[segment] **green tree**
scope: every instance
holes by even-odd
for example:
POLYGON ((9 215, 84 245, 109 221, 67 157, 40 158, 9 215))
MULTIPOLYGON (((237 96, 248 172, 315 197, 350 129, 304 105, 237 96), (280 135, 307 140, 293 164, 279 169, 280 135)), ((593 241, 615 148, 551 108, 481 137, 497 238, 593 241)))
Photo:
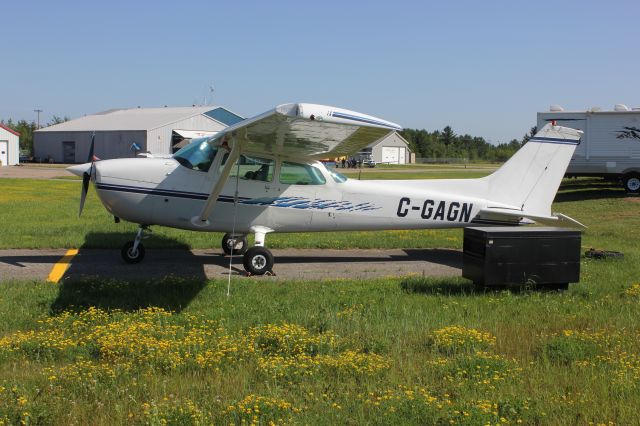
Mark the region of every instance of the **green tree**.
POLYGON ((523 145, 531 139, 537 132, 537 126, 534 126, 530 128, 529 133, 524 135, 522 139, 522 144, 520 145, 523 145))
POLYGON ((11 127, 15 130, 20 133, 20 151, 28 155, 33 155, 33 132, 36 130, 37 126, 34 121, 28 122, 25 120, 21 120, 11 127))
POLYGON ((61 117, 54 115, 51 120, 51 121, 47 123, 47 126, 50 126, 63 123, 68 121, 71 119, 67 116, 61 117))

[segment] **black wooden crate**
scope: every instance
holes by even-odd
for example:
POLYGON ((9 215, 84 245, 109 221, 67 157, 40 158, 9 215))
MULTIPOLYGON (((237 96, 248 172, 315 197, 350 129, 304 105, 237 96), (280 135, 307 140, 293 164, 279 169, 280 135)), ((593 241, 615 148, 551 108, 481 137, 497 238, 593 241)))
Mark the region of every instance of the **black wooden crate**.
POLYGON ((511 286, 534 285, 565 286, 569 283, 579 282, 581 242, 581 231, 560 228, 542 227, 475 227, 464 229, 463 258, 463 277, 471 280, 478 285, 491 286, 511 286))

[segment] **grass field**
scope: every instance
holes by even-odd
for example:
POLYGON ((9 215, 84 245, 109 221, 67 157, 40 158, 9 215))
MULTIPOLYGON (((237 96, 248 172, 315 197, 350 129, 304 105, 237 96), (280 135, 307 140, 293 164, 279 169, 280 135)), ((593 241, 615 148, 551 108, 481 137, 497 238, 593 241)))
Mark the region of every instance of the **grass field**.
MULTIPOLYGON (((229 298, 225 280, 190 281, 174 277, 148 282, 87 281, 50 284, 39 282, 2 282, 0 297, 0 424, 328 424, 558 424, 640 424, 640 254, 637 248, 640 203, 609 184, 582 180, 565 182, 553 208, 588 224, 582 246, 623 251, 624 259, 582 260, 582 280, 565 292, 479 292, 461 278, 403 277, 368 281, 276 282, 233 279, 229 298)), ((64 247, 118 245, 135 227, 112 223, 95 198, 90 199, 82 219, 77 219, 78 182, 0 181, 0 221, 10 224, 3 247, 64 247), (104 238, 110 231, 118 234, 113 240, 104 238)), ((461 230, 375 233, 286 235, 269 238, 269 245, 283 247, 461 247, 461 230)), ((154 230, 169 245, 218 246, 219 237, 160 229, 154 230)))

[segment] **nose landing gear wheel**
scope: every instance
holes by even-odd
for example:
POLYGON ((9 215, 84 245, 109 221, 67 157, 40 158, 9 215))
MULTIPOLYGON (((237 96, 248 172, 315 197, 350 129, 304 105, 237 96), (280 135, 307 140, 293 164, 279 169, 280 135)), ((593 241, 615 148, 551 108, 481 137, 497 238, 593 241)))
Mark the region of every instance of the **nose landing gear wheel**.
POLYGON ((251 248, 244 254, 243 263, 245 270, 252 275, 263 275, 272 270, 274 263, 274 259, 272 253, 267 249, 261 246, 256 246, 251 248))
POLYGON ((248 246, 248 242, 246 236, 241 236, 233 237, 231 234, 227 233, 223 236, 222 243, 222 248, 225 255, 231 255, 233 246, 233 255, 241 255, 247 252, 248 246))
POLYGON ((123 259, 126 263, 133 264, 138 263, 142 261, 145 255, 145 250, 143 244, 139 243, 136 252, 133 251, 134 241, 129 241, 122 247, 121 251, 121 255, 123 259))

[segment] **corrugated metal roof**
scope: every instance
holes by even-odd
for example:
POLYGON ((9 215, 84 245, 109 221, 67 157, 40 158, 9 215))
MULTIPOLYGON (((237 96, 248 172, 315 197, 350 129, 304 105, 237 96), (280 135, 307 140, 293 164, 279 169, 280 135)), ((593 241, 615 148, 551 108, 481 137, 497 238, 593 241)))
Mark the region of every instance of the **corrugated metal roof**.
POLYGON ((41 129, 36 132, 81 131, 102 131, 125 130, 151 130, 198 115, 203 115, 208 112, 221 107, 213 106, 203 106, 201 107, 178 107, 122 109, 110 110, 72 120, 41 129))

